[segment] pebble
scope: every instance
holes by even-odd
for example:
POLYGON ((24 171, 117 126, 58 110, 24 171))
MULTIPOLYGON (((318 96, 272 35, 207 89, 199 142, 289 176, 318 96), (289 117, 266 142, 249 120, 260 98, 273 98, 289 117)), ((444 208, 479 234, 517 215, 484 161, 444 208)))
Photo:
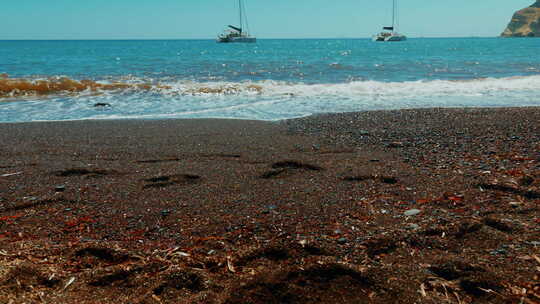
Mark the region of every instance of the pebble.
POLYGON ((392 142, 387 145, 388 148, 401 148, 405 147, 405 144, 401 142, 392 142))
POLYGON ((421 227, 419 225, 412 223, 408 225, 407 228, 411 230, 417 230, 421 227))
POLYGON ((404 212, 405 217, 406 216, 413 216, 417 215, 421 213, 421 210, 417 209, 411 209, 404 212))
POLYGON ((505 255, 507 254, 507 250, 503 249, 498 249, 491 251, 490 254, 493 255, 505 255))
POLYGON ((349 241, 345 238, 340 238, 337 240, 338 244, 345 244, 349 241))
POLYGON ((533 178, 530 176, 525 176, 521 178, 520 178, 518 182, 521 186, 529 186, 534 183, 534 178, 533 178))
POLYGON ((509 205, 514 208, 517 208, 521 206, 523 204, 519 202, 510 202, 509 205))
POLYGON ((55 191, 58 192, 64 192, 66 190, 66 186, 64 185, 59 185, 55 187, 55 191))
POLYGON ((94 107, 108 107, 112 106, 108 103, 98 103, 94 104, 94 107))
POLYGON ((262 211, 263 214, 270 214, 268 213, 273 212, 277 213, 277 210, 275 209, 279 208, 275 205, 270 205, 268 206, 267 206, 265 210, 262 211))
POLYGON ((397 178, 393 177, 382 177, 381 180, 383 183, 390 184, 396 184, 398 182, 397 178))
POLYGON ((359 135, 364 136, 370 136, 370 133, 368 131, 364 130, 360 130, 358 133, 359 135))

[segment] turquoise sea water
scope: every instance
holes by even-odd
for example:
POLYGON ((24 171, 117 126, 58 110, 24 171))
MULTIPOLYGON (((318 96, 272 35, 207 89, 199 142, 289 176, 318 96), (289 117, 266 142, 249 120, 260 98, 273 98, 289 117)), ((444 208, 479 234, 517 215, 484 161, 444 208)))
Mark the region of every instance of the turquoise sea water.
POLYGON ((0 73, 7 73, 9 77, 35 80, 65 77, 76 80, 90 79, 99 83, 144 84, 148 86, 70 93, 57 93, 45 96, 14 96, 0 100, 0 122, 19 122, 23 121, 124 118, 195 118, 208 117, 274 120, 305 116, 316 113, 408 108, 449 107, 540 106, 540 39, 463 38, 459 39, 419 39, 396 43, 376 43, 366 39, 322 40, 260 40, 255 44, 219 44, 209 40, 102 41, 0 41, 0 73), (95 103, 103 103, 111 106, 95 107, 95 103))

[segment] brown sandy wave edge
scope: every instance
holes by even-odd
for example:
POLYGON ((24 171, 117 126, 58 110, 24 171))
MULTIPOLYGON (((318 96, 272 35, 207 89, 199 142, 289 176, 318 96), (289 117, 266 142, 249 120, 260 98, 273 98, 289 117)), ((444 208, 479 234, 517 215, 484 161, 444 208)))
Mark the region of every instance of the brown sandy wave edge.
MULTIPOLYGON (((45 96, 80 93, 87 91, 98 93, 108 91, 113 92, 117 91, 120 92, 128 90, 145 91, 172 90, 172 86, 152 83, 126 83, 122 82, 102 83, 91 80, 76 80, 65 77, 53 77, 46 79, 35 80, 20 78, 10 78, 5 74, 0 74, 0 100, 10 98, 24 97, 35 96, 45 96)), ((171 91, 175 93, 186 95, 211 94, 236 94, 245 90, 258 92, 262 92, 262 87, 255 85, 250 85, 244 88, 231 85, 223 85, 215 87, 207 87, 203 86, 182 91, 171 91)))

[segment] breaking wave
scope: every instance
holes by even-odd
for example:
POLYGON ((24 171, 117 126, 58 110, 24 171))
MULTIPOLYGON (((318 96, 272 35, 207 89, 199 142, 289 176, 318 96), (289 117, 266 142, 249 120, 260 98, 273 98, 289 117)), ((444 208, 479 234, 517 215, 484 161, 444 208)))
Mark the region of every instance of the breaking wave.
POLYGON ((166 79, 159 81, 133 78, 128 81, 120 79, 116 81, 104 82, 89 80, 75 80, 65 77, 54 77, 46 79, 33 79, 10 78, 0 75, 0 98, 8 98, 11 102, 18 97, 41 96, 50 96, 66 94, 73 96, 77 94, 99 93, 122 94, 127 92, 134 93, 152 92, 165 96, 201 96, 205 97, 220 96, 258 95, 264 97, 275 97, 279 96, 316 98, 320 97, 349 98, 372 98, 376 99, 395 96, 401 98, 424 96, 436 97, 441 96, 455 96, 488 95, 507 92, 520 91, 538 91, 540 87, 540 75, 532 76, 501 78, 487 78, 457 81, 453 80, 439 80, 400 82, 361 81, 332 84, 316 84, 296 83, 270 80, 254 82, 199 82, 180 80, 170 80, 166 79))
POLYGON ((2 77, 0 83, 0 122, 13 122, 43 120, 116 119, 129 118, 232 118, 266 120, 276 120, 294 118, 319 113, 416 108, 451 107, 485 107, 540 106, 540 75, 518 77, 474 79, 457 81, 451 80, 439 80, 400 82, 360 81, 342 83, 316 84, 268 80, 262 81, 228 82, 223 81, 203 82, 163 78, 159 79, 146 79, 127 76, 98 81, 90 80, 74 80, 63 76, 45 79, 19 79, 2 77))
POLYGON ((160 86, 155 86, 145 83, 123 83, 119 82, 109 83, 101 83, 90 80, 82 80, 78 81, 65 77, 54 77, 46 79, 40 79, 34 80, 17 78, 11 79, 4 74, 0 76, 0 98, 12 97, 48 95, 74 93, 89 91, 93 92, 102 91, 125 90, 129 89, 148 90, 155 88, 166 89, 166 87, 160 86))

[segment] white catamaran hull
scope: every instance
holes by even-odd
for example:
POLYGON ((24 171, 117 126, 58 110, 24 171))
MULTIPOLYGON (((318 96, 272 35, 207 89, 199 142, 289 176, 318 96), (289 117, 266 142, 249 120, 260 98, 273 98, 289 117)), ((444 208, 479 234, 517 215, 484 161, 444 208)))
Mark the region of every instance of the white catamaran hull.
POLYGON ((225 37, 223 38, 218 38, 217 41, 219 43, 256 43, 256 38, 254 37, 225 37))
POLYGON ((391 35, 393 36, 386 37, 385 42, 391 42, 406 41, 407 39, 407 37, 403 35, 391 35))
POLYGON ((373 41, 384 42, 390 42, 405 41, 407 40, 407 36, 403 35, 393 35, 389 36, 377 36, 373 37, 373 41))
POLYGON ((393 42, 406 41, 407 39, 408 38, 404 35, 398 34, 386 35, 380 34, 375 36, 374 36, 372 40, 378 42, 393 42))

